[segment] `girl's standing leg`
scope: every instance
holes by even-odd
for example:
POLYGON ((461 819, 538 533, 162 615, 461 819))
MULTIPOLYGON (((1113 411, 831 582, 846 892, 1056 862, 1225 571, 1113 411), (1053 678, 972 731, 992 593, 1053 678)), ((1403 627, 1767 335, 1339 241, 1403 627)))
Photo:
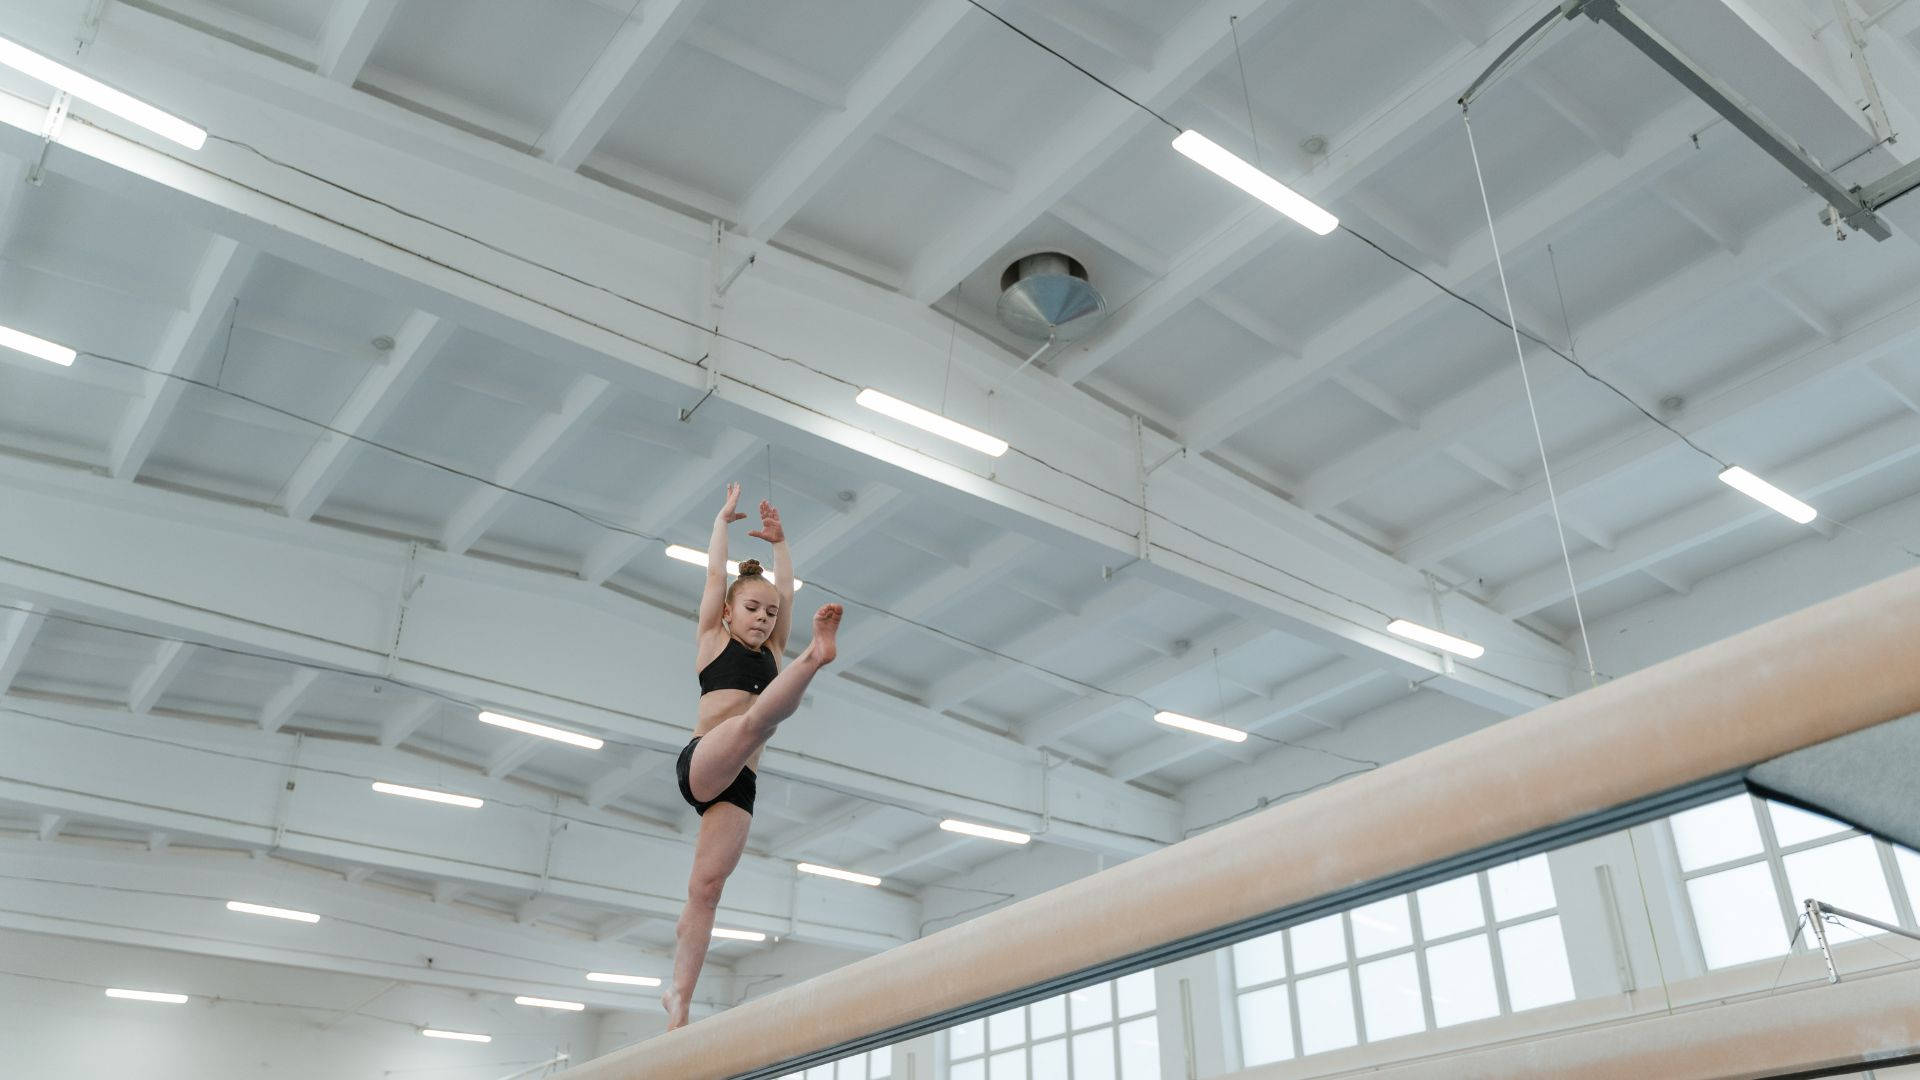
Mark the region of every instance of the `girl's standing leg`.
POLYGON ((695 985, 709 947, 717 908, 725 883, 744 851, 752 818, 749 813, 730 803, 718 803, 702 815, 686 903, 676 928, 676 945, 672 983, 661 998, 667 1014, 669 1031, 685 1025, 695 985))

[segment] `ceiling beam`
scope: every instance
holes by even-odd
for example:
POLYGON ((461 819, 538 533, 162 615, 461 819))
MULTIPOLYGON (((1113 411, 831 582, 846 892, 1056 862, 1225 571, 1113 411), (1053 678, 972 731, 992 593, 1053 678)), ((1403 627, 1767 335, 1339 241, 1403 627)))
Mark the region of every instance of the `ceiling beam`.
POLYGON ((616 398, 617 392, 609 382, 592 375, 580 375, 570 385, 556 411, 542 416, 507 456, 491 478, 493 482, 474 491, 453 514, 441 534, 441 546, 452 555, 467 552, 513 505, 517 490, 536 481, 564 455, 616 398))
POLYGON ((788 151, 742 202, 737 227, 748 239, 769 241, 932 79, 943 72, 945 65, 981 27, 983 20, 968 4, 935 2, 922 5, 919 11, 853 82, 847 93, 844 108, 816 122, 788 151))
MULTIPOLYGON (((1086 101, 1060 129, 1063 134, 1041 156, 1021 169, 1009 195, 966 217, 916 259, 909 274, 908 291, 913 298, 928 305, 945 294, 1075 188, 1129 142, 1158 123, 1135 106, 1104 91, 1089 91, 1086 101)), ((1292 0, 1205 0, 1166 35, 1148 71, 1127 81, 1129 93, 1152 109, 1166 109, 1197 86, 1233 49, 1229 16, 1237 15, 1241 39, 1253 39, 1290 7, 1292 0)))
POLYGON ((1194 641, 1188 650, 1177 656, 1160 657, 1131 669, 1105 682, 1105 693, 1086 693, 1083 697, 1028 722, 1021 730, 1021 739, 1031 746, 1059 746, 1076 732, 1117 707, 1131 704, 1131 697, 1149 695, 1159 686, 1189 671, 1212 663, 1215 649, 1228 655, 1271 634, 1267 627, 1249 625, 1237 620, 1194 641))
MULTIPOLYGON (((1712 297, 1764 281, 1820 250, 1807 242, 1823 228, 1798 209, 1786 212, 1750 236, 1738 256, 1718 252, 1654 284, 1636 298, 1600 316, 1578 331, 1583 361, 1602 372, 1615 357, 1630 356, 1637 339, 1673 319, 1689 316, 1712 297)), ((1691 394, 1685 410, 1670 422, 1693 437, 1836 367, 1850 367, 1884 354, 1887 340, 1899 341, 1911 321, 1886 306, 1877 309, 1887 318, 1872 326, 1862 321, 1854 334, 1810 352, 1799 341, 1747 369, 1766 374, 1712 392, 1691 394)), ((1428 568, 1548 511, 1545 486, 1532 477, 1524 489, 1468 507, 1426 527, 1401 543, 1395 554, 1409 565, 1428 568)), ((1553 467, 1560 497, 1564 500, 1673 445, 1673 435, 1636 421, 1637 434, 1610 443, 1553 467)), ((1524 406, 1524 398, 1516 394, 1511 408, 1524 406)))
POLYGON ((424 371, 435 360, 457 328, 450 322, 417 310, 405 319, 385 360, 368 371, 328 425, 294 471, 285 488, 281 505, 287 516, 301 521, 312 517, 344 477, 363 445, 362 440, 375 438, 424 371))
MULTIPOLYGON (((691 403, 711 376, 720 386, 702 412, 906 490, 952 490, 974 498, 977 514, 1011 531, 1097 545, 1121 557, 1141 551, 1141 520, 1122 493, 1136 488, 1132 432, 1100 405, 1032 372, 1016 377, 1022 392, 1003 399, 1023 453, 982 474, 968 451, 858 410, 843 383, 778 357, 836 357, 822 363, 859 373, 867 363, 912 364, 930 376, 945 359, 951 324, 926 308, 774 249, 761 259, 748 287, 730 297, 730 315, 773 355, 737 349, 715 371, 694 365, 701 338, 657 311, 682 311, 711 246, 710 231, 691 220, 366 95, 344 95, 317 119, 284 103, 311 91, 312 77, 132 8, 102 31, 91 55, 103 74, 136 86, 151 78, 220 77, 201 86, 203 119, 223 129, 246 130, 266 152, 320 169, 341 184, 370 187, 482 241, 479 245, 426 228, 391 237, 392 215, 330 188, 316 188, 246 154, 219 148, 188 165, 98 128, 73 128, 51 167, 134 201, 193 215, 284 257, 659 400, 691 403), (584 285, 617 273, 623 294, 650 298, 646 307, 584 285), (396 149, 394 130, 418 135, 396 149), (795 303, 807 305, 808 319, 791 318, 795 303), (190 67, 211 52, 222 64, 190 67), (391 190, 404 164, 405 190, 391 190)), ((1336 647, 1374 652, 1396 668, 1438 675, 1441 684, 1475 694, 1476 676, 1374 628, 1364 608, 1400 608, 1417 600, 1418 575, 1358 571, 1365 545, 1270 552, 1280 570, 1253 591, 1220 571, 1214 518, 1232 519, 1252 489, 1217 498, 1170 474, 1152 487, 1156 515, 1174 508, 1193 531, 1163 530, 1145 551, 1173 585, 1213 603, 1236 596, 1264 607, 1262 618, 1336 647), (1306 599, 1335 586, 1364 606, 1306 599)), ((0 94, 0 152, 25 142, 45 110, 0 94)), ((970 332, 955 365, 995 378, 1005 375, 1004 353, 970 332)), ((1497 680, 1526 702, 1554 692, 1517 668, 1497 680)), ((29 41, 66 32, 28 19, 20 30, 29 41)), ((1482 666, 1507 665, 1506 651, 1482 666)))
POLYGON ((196 650, 191 643, 173 640, 160 643, 155 659, 134 679, 129 695, 129 711, 138 717, 149 713, 171 686, 192 659, 196 650))
MULTIPOLYGON (((291 739, 211 724, 172 724, 162 731, 113 711, 34 698, 26 707, 65 724, 25 714, 0 700, 0 730, 25 779, 0 781, 0 797, 57 813, 82 814, 142 831, 172 831, 178 841, 273 849, 287 855, 363 865, 457 887, 540 894, 602 910, 677 918, 694 845, 679 835, 617 815, 576 806, 567 812, 573 827, 552 833, 552 803, 507 780, 491 780, 471 770, 449 778, 447 762, 323 736, 305 738, 296 762, 285 764, 291 739), (472 793, 488 801, 476 811, 395 799, 369 790, 371 778, 472 793), (144 767, 133 775, 114 764, 137 752, 144 767), (281 801, 290 769, 299 797, 281 801), (188 777, 219 778, 201 783, 183 782, 188 777)), ((796 879, 790 864, 748 853, 731 879, 722 913, 737 919, 796 918, 795 937, 870 952, 913 937, 917 912, 911 899, 885 891, 857 891, 796 879)))
POLYGON ((972 845, 995 844, 999 842, 950 832, 936 827, 909 840, 886 852, 861 862, 853 869, 886 879, 947 855, 960 848, 972 845))
POLYGON ((0 158, 0 256, 5 254, 13 236, 25 214, 25 205, 35 187, 27 181, 29 166, 26 160, 8 156, 0 158))
POLYGON ((143 396, 132 404, 114 437, 109 460, 110 475, 131 482, 144 467, 188 385, 184 380, 202 378, 211 348, 220 337, 239 294, 260 253, 224 236, 216 236, 203 256, 189 289, 188 308, 173 318, 155 354, 143 396))
POLYGON ((589 970, 621 970, 666 976, 672 961, 660 950, 600 944, 546 930, 535 930, 468 909, 417 903, 391 890, 348 883, 276 861, 244 862, 172 848, 157 857, 86 845, 0 841, 0 854, 18 876, 1 883, 10 926, 84 939, 156 946, 188 954, 220 956, 344 974, 368 975, 497 995, 541 994, 617 1010, 646 1008, 648 998, 584 981, 589 970), (321 915, 321 921, 290 937, 285 923, 233 914, 204 899, 209 895, 256 899, 321 915))
MULTIPOLYGON (((1299 362, 1265 366, 1226 389, 1177 424, 1188 450, 1200 453, 1218 446, 1253 422, 1305 393, 1373 344, 1445 305, 1459 303, 1423 279, 1408 275, 1345 314, 1305 344, 1299 362)), ((1503 256, 1509 264, 1547 243, 1646 180, 1680 166, 1694 150, 1691 135, 1708 114, 1697 102, 1682 102, 1636 133, 1623 157, 1597 156, 1572 170, 1498 221, 1503 256)), ((1457 246, 1436 278, 1455 291, 1466 291, 1495 271, 1494 251, 1478 230, 1457 246)))
POLYGON ((0 611, 0 693, 4 693, 16 680, 26 661, 36 638, 43 628, 47 617, 46 606, 29 602, 23 603, 16 600, 8 602, 8 610, 0 611))
MULTIPOLYGON (((724 498, 726 485, 744 475, 766 444, 743 432, 729 431, 721 435, 706 458, 683 469, 672 482, 651 488, 639 510, 628 518, 636 532, 661 536, 698 507, 709 505, 717 512, 724 498)), ((584 559, 579 575, 588 584, 598 585, 610 579, 651 543, 642 537, 623 533, 610 533, 595 543, 584 559)))
MULTIPOLYGON (((556 575, 436 551, 150 487, 120 485, 72 468, 0 458, 0 478, 14 514, 0 515, 0 549, 46 569, 0 562, 0 591, 164 633, 408 683, 429 694, 446 695, 675 753, 685 744, 687 719, 671 688, 685 679, 693 616, 663 601, 645 602, 556 575), (409 601, 406 638, 395 651, 391 590, 409 560, 426 582, 409 601), (127 561, 127 544, 170 557, 127 561), (484 613, 492 631, 472 634, 475 613, 484 613)), ((765 754, 763 772, 847 793, 865 793, 936 816, 976 814, 1040 819, 1041 756, 1011 739, 924 710, 905 697, 840 678, 815 681, 808 703, 765 754), (831 713, 831 724, 809 722, 812 708, 831 713)), ((1168 840, 1179 817, 1176 804, 1093 773, 1051 773, 1056 801, 1071 790, 1083 811, 1054 813, 1098 851, 1138 844, 1138 836, 1168 840)), ((285 701, 263 715, 285 720, 285 701)))
POLYGON ((400 6, 400 0, 335 0, 322 32, 316 65, 317 72, 328 80, 350 86, 356 82, 392 17, 400 6))
POLYGON ((1570 88, 1551 71, 1536 65, 1522 68, 1517 75, 1519 83, 1549 109, 1575 128, 1595 146, 1616 159, 1625 155, 1629 139, 1619 126, 1570 88))
POLYGON ((257 720, 260 730, 270 734, 276 732, 297 714, 302 707, 310 702, 321 679, 321 672, 312 668, 296 668, 287 683, 274 693, 260 711, 257 720))
POLYGON ((571 171, 585 162, 617 120, 637 98, 643 85, 659 69, 709 0, 648 0, 639 10, 637 19, 630 14, 537 142, 539 155, 571 171))
POLYGON ((36 835, 39 842, 50 842, 58 838, 62 829, 68 822, 67 815, 56 813, 43 813, 38 816, 36 835))
POLYGON ((611 769, 591 782, 584 792, 583 800, 588 806, 598 809, 609 805, 667 770, 675 762, 675 754, 641 749, 628 764, 611 769))
POLYGON ((440 698, 423 697, 416 701, 402 705, 381 721, 377 742, 383 747, 394 748, 403 744, 429 720, 441 712, 447 705, 440 698))
MULTIPOLYGON (((1519 5, 1492 39, 1477 47, 1462 46, 1383 97, 1383 104, 1328 141, 1333 150, 1308 173, 1291 179, 1291 186, 1310 198, 1332 204, 1393 161, 1425 135, 1458 118, 1458 92, 1504 51, 1536 17, 1532 5, 1519 5)), ((1176 259, 1173 271, 1154 282, 1106 320, 1095 333, 1072 346, 1053 362, 1053 371, 1063 382, 1081 382, 1282 238, 1306 244, 1340 243, 1338 239, 1313 237, 1291 221, 1255 203, 1242 211, 1248 218, 1240 227, 1217 230, 1176 259)), ((1525 62, 1534 62, 1547 48, 1528 55, 1525 62)))
MULTIPOLYGON (((1255 733, 1386 676, 1378 667, 1349 659, 1335 662, 1281 685, 1270 696, 1257 698, 1234 707, 1218 717, 1205 717, 1211 721, 1255 733)), ((1258 754, 1203 736, 1182 732, 1159 735, 1115 758, 1107 771, 1117 779, 1133 780, 1208 752, 1225 753, 1240 760, 1252 760, 1258 754)))
POLYGON ((522 734, 508 739, 491 755, 484 771, 489 778, 498 779, 508 776, 538 753, 549 741, 538 736, 522 734))
POLYGON ((1466 0, 1417 0, 1421 7, 1425 8, 1450 30, 1470 45, 1479 46, 1487 40, 1491 33, 1485 22, 1466 0))
MULTIPOLYGON (((1719 490, 1692 506, 1624 534, 1613 550, 1584 553, 1573 558, 1574 576, 1582 590, 1593 589, 1631 573, 1640 571, 1751 524, 1774 521, 1774 512, 1742 494, 1719 490)), ((1756 462, 1756 470, 1783 489, 1817 505, 1818 497, 1876 472, 1905 463, 1920 454, 1920 416, 1906 414, 1783 466, 1756 462)), ((1524 617, 1566 599, 1569 594, 1566 569, 1558 562, 1501 586, 1493 598, 1496 608, 1513 617, 1524 617)), ((1704 459, 1696 459, 1701 476, 1711 477, 1718 468, 1704 459)))
POLYGON ((966 563, 948 567, 923 579, 905 595, 879 609, 858 611, 859 617, 838 636, 838 670, 844 673, 886 644, 893 633, 976 595, 978 590, 997 577, 1009 572, 1035 552, 1034 542, 1019 534, 1001 534, 968 556, 966 563))
MULTIPOLYGON (((1148 590, 1133 578, 1105 583, 1077 614, 1059 614, 1048 617, 998 646, 999 651, 1011 656, 1030 658, 1043 663, 1051 654, 1096 638, 1110 623, 1129 614, 1146 601, 1148 590)), ((960 705, 1003 679, 1026 670, 991 656, 978 656, 931 683, 921 697, 928 709, 941 712, 960 705)))

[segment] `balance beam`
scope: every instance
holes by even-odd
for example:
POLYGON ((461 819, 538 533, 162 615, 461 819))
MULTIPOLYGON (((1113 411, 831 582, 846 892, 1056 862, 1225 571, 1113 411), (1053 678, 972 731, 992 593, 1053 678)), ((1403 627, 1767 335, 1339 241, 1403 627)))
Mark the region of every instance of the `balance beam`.
POLYGON ((844 1046, 849 1052, 993 999, 1149 954, 1290 908, 1718 778, 1730 778, 1759 762, 1920 710, 1920 570, 1912 570, 1101 872, 567 1070, 564 1080, 728 1080, 844 1046))

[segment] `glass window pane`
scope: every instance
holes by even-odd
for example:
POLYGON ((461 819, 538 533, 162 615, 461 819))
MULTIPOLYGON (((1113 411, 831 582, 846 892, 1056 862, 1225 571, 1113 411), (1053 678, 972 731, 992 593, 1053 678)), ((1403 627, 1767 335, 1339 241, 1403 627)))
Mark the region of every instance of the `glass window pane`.
POLYGON ((1031 1080, 1069 1080, 1067 1056, 1067 1043, 1065 1039, 1056 1039, 1051 1041, 1037 1044, 1032 1048, 1032 1059, 1031 1080))
POLYGON ((1500 930, 1500 945, 1511 1008, 1516 1012, 1573 999, 1574 993, 1563 935, 1559 917, 1553 916, 1500 930))
POLYGON ((1762 845, 1750 798, 1745 793, 1673 815, 1670 820, 1682 869, 1691 870, 1759 853, 1762 845))
POLYGON ((1398 896, 1354 909, 1350 913, 1356 957, 1364 957, 1374 955, 1410 945, 1412 941, 1411 920, 1406 896, 1398 896))
POLYGON ((1895 846, 1894 850, 1897 862, 1910 902, 1911 909, 1920 917, 1920 855, 1903 847, 1895 846))
POLYGON ((893 1075, 893 1060, 894 1048, 890 1047, 873 1051, 869 1055, 870 1067, 869 1076, 870 1080, 887 1080, 893 1075))
POLYGON ((970 1057, 982 1053, 985 1048, 985 1021, 975 1020, 954 1027, 949 1033, 949 1057, 955 1059, 970 1057))
POLYGON ((862 1054, 843 1059, 837 1063, 837 1080, 867 1080, 866 1073, 866 1054, 862 1054))
POLYGON ((1059 1036, 1068 1030, 1068 997, 1063 994, 1058 997, 1053 997, 1027 1005, 1027 1026, 1033 1029, 1033 1039, 1043 1040, 1049 1036, 1059 1036))
POLYGON ((984 1059, 977 1059, 951 1066, 948 1075, 950 1080, 986 1080, 984 1059))
POLYGON ((1240 1035, 1244 1066, 1249 1067, 1292 1058, 1294 1053, 1289 1012, 1288 987, 1284 984, 1240 995, 1238 1004, 1240 1035))
POLYGON ((1276 932, 1232 945, 1232 954, 1236 986, 1242 988, 1279 980, 1287 976, 1282 933, 1276 932))
POLYGON ((1025 1011, 1021 1007, 988 1017, 988 1041, 991 1049, 998 1050, 1019 1044, 1026 1041, 1025 1011))
POLYGON ((989 1080, 1027 1080, 1026 1050, 1022 1048, 995 1054, 989 1060, 989 1080))
POLYGON ((1109 982, 1074 990, 1069 994, 1072 1025, 1076 1031, 1092 1025, 1109 1022, 1112 1018, 1112 997, 1109 982))
POLYGON ((1124 1023, 1119 1029, 1121 1068, 1121 1080, 1160 1080, 1160 1066, 1157 1021, 1152 1016, 1124 1023))
POLYGON ((1477 875, 1469 876, 1421 889, 1417 894, 1423 937, 1430 940, 1482 926, 1485 919, 1477 875))
POLYGON ((1307 1055, 1354 1045, 1358 1040, 1348 972, 1343 969, 1300 981, 1296 986, 1301 1031, 1301 1054, 1307 1055))
POLYGON ((1121 977, 1115 982, 1119 1014, 1123 1017, 1135 1016, 1152 1011, 1156 1008, 1154 973, 1148 970, 1121 977))
POLYGON ((1496 921, 1503 921, 1554 908, 1556 903, 1547 856, 1540 854, 1488 870, 1488 878, 1496 921))
MULTIPOLYGON (((1874 840, 1867 836, 1856 836, 1785 856, 1783 860, 1794 903, 1811 898, 1889 923, 1895 922, 1896 915, 1874 840)), ((1880 932, 1861 924, 1844 923, 1864 936, 1880 932)), ((1839 940, 1849 940, 1850 936, 1844 929, 1831 936, 1839 940)))
POLYGON ((1785 954, 1788 940, 1772 876, 1766 864, 1757 863, 1687 881, 1688 891, 1707 966, 1714 969, 1785 954))
POLYGON ((1116 1080, 1112 1029, 1103 1029, 1074 1036, 1072 1042, 1073 1080, 1116 1080))
POLYGON ((1767 800, 1766 804, 1777 842, 1782 847, 1789 847, 1825 836, 1846 831, 1851 827, 1831 818, 1777 802, 1767 800))
POLYGON ((831 1063, 813 1067, 807 1070, 805 1074, 806 1080, 834 1080, 835 1066, 831 1063))
POLYGON ((1341 916, 1336 914, 1291 928, 1287 932, 1291 940, 1294 972, 1306 972, 1345 962, 1347 958, 1347 948, 1341 916))
POLYGON ((1031 1037, 1037 1040, 1064 1033, 1066 1029, 1066 997, 1062 995, 1040 1001, 1029 1007, 1029 1018, 1031 1030, 1031 1037))
POLYGON ((1377 1041, 1426 1030, 1424 1011, 1415 957, 1410 953, 1362 964, 1359 968, 1359 979, 1368 1041, 1377 1041))
POLYGON ((1437 1028, 1494 1016, 1499 1012, 1488 938, 1483 933, 1427 949, 1427 966, 1437 1028))

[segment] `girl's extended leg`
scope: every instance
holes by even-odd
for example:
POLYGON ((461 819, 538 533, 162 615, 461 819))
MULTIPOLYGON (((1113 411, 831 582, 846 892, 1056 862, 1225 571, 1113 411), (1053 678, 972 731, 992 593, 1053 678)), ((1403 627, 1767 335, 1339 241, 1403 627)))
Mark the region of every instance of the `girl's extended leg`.
POLYGON ((721 722, 703 736, 695 748, 689 767, 689 786, 695 798, 702 801, 716 798, 736 779, 749 760, 767 743, 780 723, 793 714, 814 674, 835 657, 835 636, 842 614, 841 605, 827 604, 816 613, 813 623, 813 638, 808 650, 783 669, 744 713, 721 722))
POLYGON ((752 815, 732 804, 723 802, 710 808, 701 820, 686 904, 677 925, 673 980, 661 998, 670 1030, 686 1025, 693 991, 709 947, 717 907, 726 880, 737 865, 747 840, 752 815))

